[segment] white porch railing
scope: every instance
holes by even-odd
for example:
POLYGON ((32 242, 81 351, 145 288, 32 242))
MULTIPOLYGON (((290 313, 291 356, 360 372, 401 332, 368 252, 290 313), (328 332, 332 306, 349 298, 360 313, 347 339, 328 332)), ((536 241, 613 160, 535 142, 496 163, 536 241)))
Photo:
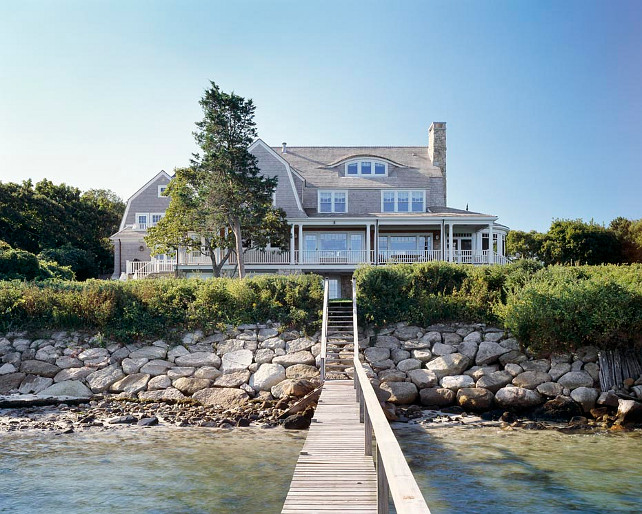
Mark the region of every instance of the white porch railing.
POLYGON ((126 274, 135 279, 145 278, 151 274, 160 273, 167 273, 174 272, 176 265, 176 261, 168 260, 159 261, 155 260, 150 261, 126 261, 126 274))
POLYGON ((383 264, 412 263, 421 262, 437 261, 441 260, 441 250, 435 250, 430 251, 416 250, 400 251, 398 250, 378 251, 378 263, 383 264))
POLYGON ((322 250, 318 251, 295 251, 295 256, 297 264, 339 265, 337 264, 358 264, 371 262, 375 252, 364 250, 322 250))

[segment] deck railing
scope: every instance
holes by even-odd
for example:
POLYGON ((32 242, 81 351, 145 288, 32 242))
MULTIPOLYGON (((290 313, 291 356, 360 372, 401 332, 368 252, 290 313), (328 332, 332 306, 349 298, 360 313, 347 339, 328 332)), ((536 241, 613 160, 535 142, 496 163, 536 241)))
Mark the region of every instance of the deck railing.
POLYGON ((359 349, 356 292, 356 283, 354 277, 352 283, 354 350, 354 381, 357 399, 360 405, 360 416, 365 428, 365 455, 373 455, 373 435, 376 454, 378 513, 383 514, 388 514, 390 495, 398 513, 413 514, 431 514, 429 509, 410 469, 397 440, 387 420, 364 368, 359 358, 359 349))
POLYGON ((168 260, 158 261, 160 260, 154 260, 150 261, 126 261, 126 274, 135 279, 144 278, 152 274, 161 273, 170 273, 175 271, 176 267, 176 261, 168 260))
POLYGON ((381 264, 386 264, 409 263, 422 262, 437 261, 441 260, 441 250, 431 250, 427 251, 421 250, 409 250, 405 251, 395 250, 389 250, 381 251, 378 252, 378 262, 381 264))
POLYGON ((298 264, 333 265, 370 263, 375 252, 364 250, 319 250, 309 251, 305 250, 303 251, 295 251, 295 259, 298 264))
POLYGON ((327 277, 324 280, 323 315, 322 320, 321 341, 320 366, 321 383, 325 382, 326 373, 325 364, 327 353, 327 342, 328 320, 329 287, 329 281, 327 277))

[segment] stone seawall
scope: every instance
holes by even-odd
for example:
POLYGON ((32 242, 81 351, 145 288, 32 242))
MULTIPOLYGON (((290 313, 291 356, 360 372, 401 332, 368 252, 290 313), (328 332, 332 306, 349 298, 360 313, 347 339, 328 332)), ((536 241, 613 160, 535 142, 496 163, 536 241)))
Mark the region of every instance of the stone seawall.
MULTIPOLYGON (((180 344, 169 344, 163 340, 125 344, 103 340, 99 335, 59 332, 36 339, 18 331, 0 336, 0 395, 35 394, 43 397, 58 396, 88 398, 98 394, 158 402, 192 399, 203 405, 227 408, 253 400, 291 400, 305 395, 319 384, 318 356, 320 352, 319 334, 307 336, 295 331, 284 331, 276 324, 242 326, 208 334, 199 332, 185 333, 180 344)), ((642 394, 642 377, 632 377, 617 394, 599 390, 598 350, 592 347, 579 348, 576 352, 537 359, 528 355, 513 337, 499 329, 479 324, 436 325, 423 328, 400 323, 375 333, 371 328, 359 334, 364 364, 390 416, 395 417, 395 409, 418 403, 426 408, 460 407, 467 411, 482 412, 497 410, 521 411, 539 409, 540 416, 579 415, 605 420, 617 410, 623 421, 639 419, 642 394)))

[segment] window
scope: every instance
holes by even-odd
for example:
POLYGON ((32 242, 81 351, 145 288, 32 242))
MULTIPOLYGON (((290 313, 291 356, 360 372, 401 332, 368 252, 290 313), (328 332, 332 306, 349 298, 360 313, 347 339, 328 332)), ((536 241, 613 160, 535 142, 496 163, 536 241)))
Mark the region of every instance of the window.
POLYGON ((382 191, 382 212, 425 212, 425 191, 421 190, 416 190, 412 191, 382 191))
POLYGON ((167 189, 167 185, 166 184, 164 185, 159 185, 158 188, 158 196, 159 198, 163 196, 164 191, 167 189))
POLYGON ((318 212, 323 213, 343 213, 347 212, 347 192, 343 191, 319 191, 318 196, 318 212))
POLYGON ((152 213, 150 216, 152 226, 156 225, 162 218, 165 215, 162 213, 152 213))
POLYGON ((383 176, 387 175, 387 163, 381 161, 371 160, 360 160, 358 161, 351 161, 346 164, 346 176, 370 176, 374 175, 383 176))

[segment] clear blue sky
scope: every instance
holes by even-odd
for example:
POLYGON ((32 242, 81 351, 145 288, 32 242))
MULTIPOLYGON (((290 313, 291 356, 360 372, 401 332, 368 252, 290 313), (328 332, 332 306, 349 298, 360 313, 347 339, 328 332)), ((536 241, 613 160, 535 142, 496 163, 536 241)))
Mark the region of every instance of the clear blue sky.
POLYGON ((157 171, 187 164, 194 147, 191 132, 200 115, 198 101, 211 79, 225 89, 255 99, 259 136, 273 145, 425 145, 430 121, 448 122, 448 205, 494 214, 512 228, 546 230, 553 218, 584 218, 607 223, 616 216, 642 218, 642 1, 405 1, 401 2, 305 1, 59 1, 0 0, 0 181, 46 178, 83 188, 110 188, 126 199, 157 171))

